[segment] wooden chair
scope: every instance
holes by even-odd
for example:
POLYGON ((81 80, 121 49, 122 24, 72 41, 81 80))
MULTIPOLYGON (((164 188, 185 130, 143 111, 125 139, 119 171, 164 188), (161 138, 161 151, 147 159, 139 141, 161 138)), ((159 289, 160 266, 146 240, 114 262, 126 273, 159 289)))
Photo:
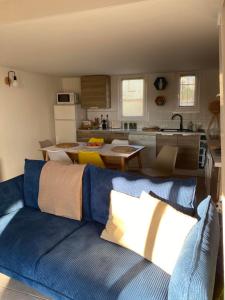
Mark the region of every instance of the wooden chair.
POLYGON ((92 164, 99 167, 104 168, 105 168, 105 165, 99 153, 98 152, 84 151, 79 151, 78 154, 78 162, 81 164, 92 164))
MULTIPOLYGON (((51 140, 45 139, 47 140, 39 141, 39 144, 42 149, 43 148, 53 146, 53 144, 51 140)), ((45 159, 45 151, 42 151, 43 158, 45 159)))
POLYGON ((155 177, 168 177, 172 175, 175 167, 178 150, 178 147, 165 145, 161 149, 154 163, 153 164, 152 168, 144 168, 140 171, 145 175, 155 177))
POLYGON ((59 161, 67 164, 71 164, 73 163, 72 161, 65 151, 61 150, 47 150, 47 153, 50 160, 59 161))
POLYGON ((41 148, 49 147, 53 145, 52 141, 47 139, 46 140, 40 141, 39 142, 41 148))
MULTIPOLYGON (((119 169, 121 165, 121 163, 120 158, 116 157, 108 157, 105 159, 105 163, 108 168, 113 169, 119 169)), ((116 146, 118 145, 119 146, 124 146, 129 145, 129 141, 128 140, 114 139, 113 139, 111 143, 112 144, 116 146)))
POLYGON ((127 140, 115 139, 113 140, 112 140, 111 144, 116 145, 129 145, 129 141, 127 140))

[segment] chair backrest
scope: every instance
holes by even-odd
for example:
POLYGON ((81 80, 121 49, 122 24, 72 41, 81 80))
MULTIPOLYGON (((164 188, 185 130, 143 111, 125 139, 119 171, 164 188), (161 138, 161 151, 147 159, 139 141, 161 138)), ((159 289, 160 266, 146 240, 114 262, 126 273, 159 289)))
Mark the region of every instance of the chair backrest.
POLYGON ((99 167, 105 168, 105 165, 99 153, 98 152, 84 151, 79 151, 78 154, 78 162, 81 164, 92 164, 99 167))
POLYGON ((40 141, 39 142, 41 148, 49 147, 53 145, 52 141, 47 139, 46 140, 40 141))
POLYGON ((159 170, 165 171, 169 173, 173 171, 175 167, 178 150, 178 147, 166 145, 162 147, 153 165, 153 168, 159 170))
POLYGON ((111 144, 118 145, 129 145, 129 141, 127 140, 114 139, 114 141, 113 139, 111 144))
POLYGON ((59 161, 70 164, 72 164, 72 161, 65 151, 61 150, 47 150, 48 155, 50 160, 59 161))

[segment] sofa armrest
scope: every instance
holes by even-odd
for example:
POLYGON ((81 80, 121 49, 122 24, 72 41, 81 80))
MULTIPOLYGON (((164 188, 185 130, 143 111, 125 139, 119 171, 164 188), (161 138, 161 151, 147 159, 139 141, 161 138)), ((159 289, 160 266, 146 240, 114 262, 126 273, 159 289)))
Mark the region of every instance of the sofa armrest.
POLYGON ((15 211, 23 207, 24 206, 23 185, 23 175, 21 175, 6 181, 0 183, 0 217, 4 215, 6 215, 15 211))
POLYGON ((187 238, 170 280, 168 295, 168 300, 191 300, 195 299, 202 300, 211 300, 213 295, 215 277, 216 265, 219 243, 220 233, 218 215, 214 204, 210 201, 210 196, 198 205, 198 216, 201 218, 195 226, 191 230, 187 238))

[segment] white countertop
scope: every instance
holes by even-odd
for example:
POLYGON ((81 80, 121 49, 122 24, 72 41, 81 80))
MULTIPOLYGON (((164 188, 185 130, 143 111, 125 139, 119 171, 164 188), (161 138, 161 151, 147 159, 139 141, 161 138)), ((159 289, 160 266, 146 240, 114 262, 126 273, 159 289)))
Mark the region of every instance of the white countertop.
POLYGON ((144 131, 140 129, 135 130, 115 129, 104 129, 106 130, 100 129, 87 129, 89 130, 83 129, 79 129, 76 131, 81 132, 95 132, 95 133, 99 132, 103 132, 110 133, 110 132, 115 133, 126 133, 136 135, 154 135, 158 134, 165 135, 172 135, 176 134, 188 136, 189 135, 205 135, 205 133, 203 132, 188 132, 170 131, 144 131))

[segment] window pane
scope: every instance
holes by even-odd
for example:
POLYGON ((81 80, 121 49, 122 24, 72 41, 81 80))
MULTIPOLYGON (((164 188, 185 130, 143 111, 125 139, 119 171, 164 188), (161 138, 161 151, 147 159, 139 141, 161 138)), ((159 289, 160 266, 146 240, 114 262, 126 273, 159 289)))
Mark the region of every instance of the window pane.
POLYGON ((122 80, 122 113, 124 117, 133 117, 138 116, 136 117, 142 116, 144 115, 143 111, 144 95, 144 79, 131 79, 127 80, 122 80))
POLYGON ((179 105, 182 106, 194 106, 195 104, 195 98, 196 80, 196 76, 194 75, 190 75, 186 76, 181 76, 180 79, 180 86, 179 101, 180 101, 179 105))

